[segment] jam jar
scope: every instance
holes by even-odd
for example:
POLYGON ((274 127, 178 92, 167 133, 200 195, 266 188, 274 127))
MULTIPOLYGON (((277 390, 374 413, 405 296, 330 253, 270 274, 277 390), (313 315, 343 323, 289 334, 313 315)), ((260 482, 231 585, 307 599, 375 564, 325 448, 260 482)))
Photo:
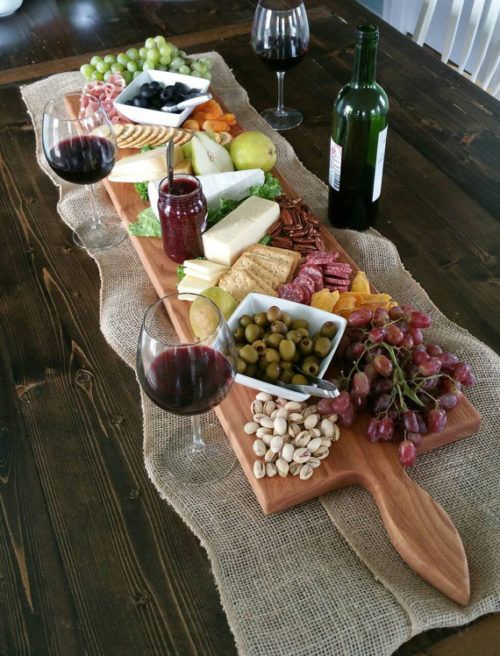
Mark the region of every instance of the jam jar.
POLYGON ((162 229, 162 235, 164 251, 169 258, 177 263, 203 255, 202 241, 201 236, 206 227, 207 215, 207 203, 199 181, 196 177, 185 174, 174 175, 172 189, 169 188, 169 181, 167 177, 160 182, 158 208, 162 229))

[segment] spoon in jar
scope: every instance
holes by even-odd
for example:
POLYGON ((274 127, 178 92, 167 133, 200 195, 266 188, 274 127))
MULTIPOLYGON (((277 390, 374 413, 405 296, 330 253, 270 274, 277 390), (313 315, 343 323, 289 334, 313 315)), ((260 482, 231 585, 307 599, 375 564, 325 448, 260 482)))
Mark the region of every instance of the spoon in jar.
POLYGON ((168 185, 169 193, 171 194, 173 193, 174 175, 174 142, 171 138, 167 145, 166 155, 167 165, 168 185))

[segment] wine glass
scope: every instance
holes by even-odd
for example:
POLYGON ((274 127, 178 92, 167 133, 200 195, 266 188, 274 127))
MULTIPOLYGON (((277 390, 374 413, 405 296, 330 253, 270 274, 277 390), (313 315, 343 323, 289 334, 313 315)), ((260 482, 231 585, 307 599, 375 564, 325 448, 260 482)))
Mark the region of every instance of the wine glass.
POLYGON ((304 4, 301 0, 259 0, 254 16, 251 39, 253 50, 270 69, 276 71, 278 82, 278 98, 276 108, 266 109, 261 114, 271 126, 278 130, 286 130, 300 125, 303 119, 301 112, 284 106, 284 80, 285 72, 296 66, 308 51, 309 41, 309 27, 306 10, 304 4))
POLYGON ((42 127, 42 139, 45 156, 51 169, 60 177, 69 182, 87 186, 90 203, 90 218, 81 223, 73 234, 74 243, 91 251, 105 250, 119 244, 126 236, 126 231, 118 220, 103 220, 97 210, 93 184, 105 178, 111 171, 115 163, 117 148, 115 136, 110 121, 98 100, 85 94, 75 93, 50 100, 44 108, 42 127), (75 119, 71 109, 79 108, 82 100, 86 100, 87 111, 85 116, 75 119), (89 111, 89 106, 96 109, 89 111))
POLYGON ((179 419, 169 431, 164 454, 165 466, 174 478, 184 483, 201 484, 221 479, 229 473, 235 462, 235 457, 226 437, 217 425, 204 421, 202 430, 200 416, 220 404, 230 391, 236 375, 237 355, 234 341, 224 318, 216 304, 206 297, 197 294, 173 293, 160 299, 148 308, 145 314, 138 341, 137 356, 137 373, 142 389, 152 402, 167 412, 191 418, 191 426, 179 419), (180 340, 175 331, 182 335, 180 340))

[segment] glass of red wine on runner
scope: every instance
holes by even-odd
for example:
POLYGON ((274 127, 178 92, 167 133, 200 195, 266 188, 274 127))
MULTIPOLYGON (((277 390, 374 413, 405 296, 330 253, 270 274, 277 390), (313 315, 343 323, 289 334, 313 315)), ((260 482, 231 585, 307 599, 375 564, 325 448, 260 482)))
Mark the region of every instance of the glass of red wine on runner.
POLYGON ((216 422, 212 421, 209 414, 203 421, 200 416, 219 405, 229 393, 236 375, 237 355, 234 341, 223 316, 216 304, 207 297, 195 294, 173 293, 160 299, 146 310, 138 341, 137 356, 137 372, 142 389, 152 402, 167 412, 190 419, 190 424, 178 419, 166 434, 163 456, 166 468, 175 479, 188 484, 202 484, 218 480, 227 475, 235 463, 235 457, 226 437, 216 422), (184 338, 178 339, 177 332, 184 338))
POLYGON ((89 97, 89 106, 97 108, 81 118, 73 118, 72 110, 79 107, 84 94, 76 93, 51 100, 45 105, 42 124, 42 139, 44 152, 50 168, 62 179, 75 184, 86 185, 90 203, 90 217, 82 222, 73 234, 74 243, 91 251, 104 250, 115 246, 125 239, 126 232, 117 218, 106 220, 98 213, 93 185, 107 176, 111 171, 115 163, 117 148, 115 136, 110 121, 98 100, 89 97))
POLYGON ((303 2, 299 0, 259 0, 254 16, 251 39, 253 50, 266 65, 277 74, 278 84, 278 98, 276 108, 266 109, 261 114, 271 126, 277 130, 284 130, 296 127, 302 123, 303 117, 300 111, 284 106, 284 80, 285 72, 295 67, 307 53, 309 45, 309 26, 306 10, 303 2))

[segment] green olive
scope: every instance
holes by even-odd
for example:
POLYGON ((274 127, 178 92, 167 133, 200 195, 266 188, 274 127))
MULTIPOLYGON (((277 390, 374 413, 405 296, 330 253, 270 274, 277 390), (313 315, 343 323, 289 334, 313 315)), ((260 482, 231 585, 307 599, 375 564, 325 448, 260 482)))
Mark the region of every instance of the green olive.
POLYGON ((299 351, 297 349, 293 357, 292 358, 291 362, 295 364, 299 363, 301 361, 302 357, 299 351))
POLYGON ((280 356, 277 350, 271 348, 267 348, 265 351, 265 358, 267 362, 267 363, 278 362, 279 362, 280 358, 280 356))
POLYGON ((274 322, 272 321, 280 320, 282 314, 280 308, 276 306, 271 306, 267 311, 267 318, 270 323, 274 322))
POLYGON ((237 372, 239 373, 243 373, 245 372, 247 367, 247 363, 242 359, 238 357, 237 364, 237 372))
POLYGON ((326 321, 322 326, 320 332, 321 336, 327 337, 327 338, 331 339, 336 335, 337 331, 337 326, 334 322, 330 321, 326 321))
POLYGON ((257 352, 249 343, 241 348, 238 354, 241 359, 250 364, 256 363, 259 357, 257 352))
POLYGON ((239 322, 241 327, 245 328, 249 325, 253 323, 253 318, 249 315, 244 315, 240 318, 239 322))
POLYGON ((267 316, 265 312, 261 312, 254 315, 254 323, 255 323, 263 328, 267 326, 269 322, 268 321, 267 316))
POLYGON ((319 358, 315 355, 313 354, 309 354, 311 355, 307 355, 303 360, 302 368, 307 362, 313 362, 319 366, 320 362, 319 358))
POLYGON ((286 335, 286 339, 289 340, 293 341, 296 346, 301 341, 302 337, 298 331, 296 330, 290 330, 286 335))
POLYGON ((257 351, 259 355, 263 354, 266 348, 266 343, 262 340, 257 340, 252 343, 253 348, 257 351))
POLYGON ((242 326, 238 326, 233 332, 233 336, 236 342, 241 342, 245 340, 245 331, 243 327, 242 326))
POLYGON ((285 339, 280 342, 279 349, 279 353, 282 359, 286 361, 291 361, 296 353, 296 346, 293 340, 285 339))
POLYGON ((271 333, 265 340, 268 347, 278 349, 279 347, 280 342, 284 339, 283 335, 280 333, 271 333))
POLYGON ((299 347, 300 352, 304 355, 308 355, 312 353, 313 352, 313 348, 314 346, 312 340, 308 337, 303 337, 300 342, 299 347))
POLYGON ((302 363, 301 369, 307 374, 314 376, 317 376, 319 371, 319 367, 316 363, 312 361, 307 361, 309 362, 302 363))
POLYGON ((309 382, 306 377, 302 374, 294 374, 291 380, 291 383, 294 384, 307 385, 309 382))
POLYGON ((257 365, 252 363, 253 364, 247 364, 245 375, 252 377, 256 377, 255 376, 257 372, 257 365))
POLYGON ((311 338, 313 342, 321 336, 320 332, 319 331, 315 333, 311 336, 311 338))
POLYGON ((284 335, 285 335, 287 331, 287 327, 285 323, 284 322, 280 320, 275 320, 271 325, 271 331, 274 333, 280 333, 284 335))
POLYGON ((309 337, 309 333, 307 329, 305 328, 300 328, 296 331, 304 337, 309 337))
POLYGON ((292 372, 287 370, 283 370, 280 376, 280 380, 285 383, 290 383, 292 379, 293 375, 293 373, 292 372))
POLYGON ((248 325, 245 329, 245 337, 248 343, 251 344, 260 338, 263 332, 260 326, 253 323, 248 325))
POLYGON ((259 370, 264 371, 267 367, 269 363, 265 356, 266 355, 261 355, 258 363, 259 370))
POLYGON ((314 342, 314 353, 318 356, 322 358, 326 356, 330 352, 331 348, 331 341, 326 337, 322 336, 317 338, 314 342))
POLYGON ((261 339, 265 341, 267 345, 267 340, 272 333, 269 331, 265 331, 261 338, 261 339))
POLYGON ((291 326, 292 330, 296 330, 300 328, 308 329, 308 323, 306 320, 302 319, 295 319, 297 320, 293 320, 291 326))
POLYGON ((284 312, 285 313, 282 313, 281 321, 286 325, 287 329, 290 328, 290 327, 292 323, 292 318, 288 313, 284 312))
POLYGON ((293 366, 291 362, 282 360, 281 359, 280 364, 282 370, 291 371, 289 372, 293 371, 293 366))
POLYGON ((272 380, 276 380, 280 377, 281 369, 278 362, 271 362, 267 367, 265 371, 265 377, 272 380))

